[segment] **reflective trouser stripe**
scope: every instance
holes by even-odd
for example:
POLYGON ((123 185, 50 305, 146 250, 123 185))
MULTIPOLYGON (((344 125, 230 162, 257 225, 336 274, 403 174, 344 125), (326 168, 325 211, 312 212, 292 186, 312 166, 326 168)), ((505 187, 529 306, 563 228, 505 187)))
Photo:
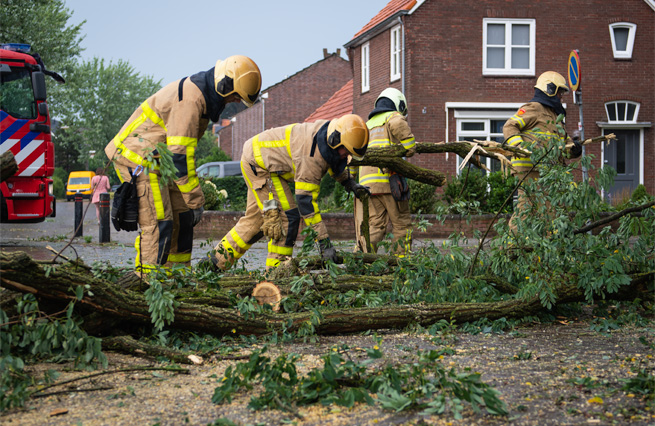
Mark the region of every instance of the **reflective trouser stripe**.
POLYGON ((274 244, 272 240, 270 240, 268 244, 268 250, 269 254, 280 254, 286 256, 291 256, 293 252, 293 247, 282 246, 274 244))
POLYGON ((275 174, 271 174, 271 179, 276 193, 281 204, 282 209, 285 211, 291 209, 291 206, 284 189, 285 189, 281 181, 280 177, 275 174))
MULTIPOLYGON (((300 190, 311 193, 311 203, 314 213, 313 217, 303 217, 305 224, 309 226, 314 225, 322 221, 317 201, 320 190, 320 185, 303 182, 296 182, 295 189, 296 187, 296 192, 300 190)), ((300 212, 304 213, 303 208, 300 212)))
POLYGON ((274 268, 278 267, 281 262, 281 260, 272 258, 267 258, 266 261, 266 267, 267 269, 274 268))
POLYGON ((168 259, 169 262, 178 263, 183 263, 190 262, 191 260, 191 253, 176 253, 174 254, 169 254, 168 259))
POLYGON ((139 272, 148 273, 158 269, 159 268, 163 268, 163 265, 143 263, 141 263, 141 252, 140 235, 138 235, 135 240, 134 246, 136 250, 135 265, 135 269, 139 272))
POLYGON ((164 207, 162 198, 161 189, 159 183, 159 179, 157 175, 153 173, 148 173, 149 180, 153 196, 154 202, 155 211, 156 211, 157 220, 163 220, 165 216, 164 207))

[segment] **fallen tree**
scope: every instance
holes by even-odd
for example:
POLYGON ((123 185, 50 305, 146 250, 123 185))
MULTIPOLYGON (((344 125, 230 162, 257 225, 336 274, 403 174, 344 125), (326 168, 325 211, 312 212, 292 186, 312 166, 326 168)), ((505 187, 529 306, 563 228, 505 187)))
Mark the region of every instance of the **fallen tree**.
MULTIPOLYGON (((47 275, 44 269, 24 253, 9 254, 1 253, 0 258, 0 269, 2 286, 13 291, 32 294, 51 303, 63 305, 75 300, 75 309, 82 317, 92 314, 99 314, 110 323, 113 329, 134 325, 143 326, 151 323, 148 303, 142 293, 120 288, 109 282, 94 277, 83 268, 75 272, 71 270, 51 270, 47 275), (73 288, 88 285, 83 298, 79 301, 73 288)), ((331 309, 322 312, 320 322, 315 328, 316 334, 333 334, 359 332, 376 329, 403 328, 413 324, 427 326, 441 320, 454 321, 460 323, 474 321, 483 317, 492 320, 500 318, 517 318, 536 314, 545 309, 537 296, 525 299, 515 298, 498 302, 391 305, 368 308, 331 309)), ((311 319, 312 312, 304 312, 276 314, 264 311, 250 316, 242 315, 232 307, 219 307, 197 302, 208 300, 180 297, 174 311, 174 321, 169 324, 171 328, 218 335, 240 334, 261 335, 282 331, 295 332, 311 319)), ((636 274, 630 284, 623 287, 617 297, 635 298, 644 296, 648 290, 647 284, 655 277, 654 271, 636 274)), ((585 293, 574 284, 560 286, 556 289, 557 303, 585 301, 585 293)), ((91 333, 103 333, 107 329, 86 329, 91 333)), ((216 292, 211 296, 216 300, 221 299, 220 292, 216 292)))

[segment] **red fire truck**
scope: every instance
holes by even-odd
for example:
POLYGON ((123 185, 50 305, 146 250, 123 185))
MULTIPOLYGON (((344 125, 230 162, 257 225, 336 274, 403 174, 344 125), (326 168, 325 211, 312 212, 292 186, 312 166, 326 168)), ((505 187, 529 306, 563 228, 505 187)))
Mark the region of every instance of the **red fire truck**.
POLYGON ((54 171, 54 146, 51 140, 50 120, 46 99, 45 75, 49 75, 59 82, 64 83, 63 77, 46 69, 38 54, 29 54, 30 46, 26 44, 2 44, 0 48, 0 154, 11 151, 18 165, 18 170, 15 175, 0 184, 0 221, 5 222, 40 222, 49 216, 54 216, 56 209, 51 177, 54 171))

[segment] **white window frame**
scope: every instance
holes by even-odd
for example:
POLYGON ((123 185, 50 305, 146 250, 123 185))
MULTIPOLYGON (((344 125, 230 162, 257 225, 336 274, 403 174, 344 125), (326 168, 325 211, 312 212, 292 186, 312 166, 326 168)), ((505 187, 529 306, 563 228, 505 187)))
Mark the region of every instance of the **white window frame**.
POLYGON ((640 103, 632 101, 622 100, 605 102, 605 111, 608 119, 608 123, 612 124, 621 123, 637 123, 639 112, 640 107, 640 103), (636 106, 634 112, 632 119, 626 119, 628 112, 628 105, 636 106), (625 114, 623 117, 619 117, 619 112, 618 105, 621 104, 625 104, 625 114), (608 110, 611 108, 614 108, 616 120, 611 120, 608 110))
POLYGON ((390 34, 390 81, 392 82, 400 79, 402 71, 402 59, 401 57, 402 53, 401 36, 402 38, 401 30, 401 26, 397 25, 391 29, 390 34))
POLYGON ((636 31, 637 25, 632 23, 626 22, 617 22, 609 25, 609 29, 611 40, 613 55, 615 59, 631 59, 633 50, 636 31), (628 37, 626 46, 626 50, 617 50, 614 30, 619 28, 628 29, 628 37))
POLYGON ((510 75, 531 76, 535 76, 536 40, 536 23, 535 19, 513 19, 483 18, 483 75, 510 75), (529 65, 527 69, 511 69, 512 50, 511 39, 511 29, 513 24, 524 25, 528 25, 530 33, 529 50, 529 65), (501 24, 505 25, 505 44, 501 45, 505 49, 504 68, 487 68, 487 47, 501 47, 500 45, 487 46, 487 28, 489 24, 501 24))
POLYGON ((368 43, 363 44, 361 50, 361 89, 362 93, 370 91, 370 43, 366 42, 368 43))
MULTIPOLYGON (((455 115, 456 120, 457 140, 465 140, 465 138, 474 138, 478 140, 492 140, 491 127, 491 121, 496 120, 505 121, 510 118, 514 112, 509 110, 497 110, 495 111, 457 111, 455 115), (462 130, 462 123, 484 123, 484 130, 462 130)), ((490 171, 492 158, 481 157, 480 160, 484 163, 490 171)), ((458 154, 456 163, 458 176, 461 172, 459 167, 463 159, 458 154)), ((502 132, 493 134, 493 137, 502 136, 502 132)))

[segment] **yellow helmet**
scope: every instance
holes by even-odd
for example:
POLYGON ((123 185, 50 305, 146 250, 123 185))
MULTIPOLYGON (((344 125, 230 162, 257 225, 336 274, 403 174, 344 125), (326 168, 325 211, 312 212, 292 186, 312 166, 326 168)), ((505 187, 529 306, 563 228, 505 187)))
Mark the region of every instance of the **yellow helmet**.
POLYGON ((261 74, 259 69, 255 62, 246 56, 238 55, 233 55, 224 60, 217 60, 214 71, 214 82, 216 91, 221 97, 226 97, 234 93, 238 94, 245 105, 249 107, 257 100, 261 87, 261 74))
POLYGON ((536 84, 534 87, 540 90, 550 97, 555 96, 560 89, 568 92, 569 90, 564 77, 560 74, 556 72, 552 71, 548 71, 543 73, 539 76, 536 84))
POLYGON ((328 144, 331 148, 335 149, 341 146, 347 149, 354 159, 358 160, 362 160, 365 154, 368 145, 369 133, 368 129, 363 119, 357 115, 353 114, 349 114, 329 122, 327 133, 328 144))
POLYGON ((392 101, 395 106, 397 111, 406 116, 408 112, 406 99, 404 95, 400 90, 393 88, 385 88, 380 94, 376 100, 374 106, 374 108, 380 98, 386 98, 392 101))

